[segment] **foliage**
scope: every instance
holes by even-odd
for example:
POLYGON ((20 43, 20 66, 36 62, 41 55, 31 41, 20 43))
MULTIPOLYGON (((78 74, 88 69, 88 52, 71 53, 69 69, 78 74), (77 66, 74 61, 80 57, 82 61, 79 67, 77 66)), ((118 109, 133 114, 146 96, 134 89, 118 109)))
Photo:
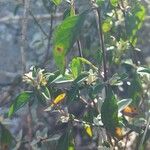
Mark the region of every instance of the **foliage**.
MULTIPOLYGON (((109 147, 110 149, 116 147, 120 148, 118 142, 127 138, 128 139, 129 134, 134 131, 138 133, 138 137, 141 142, 137 143, 139 147, 144 147, 150 136, 150 130, 146 127, 150 124, 147 119, 149 115, 147 106, 150 96, 149 92, 150 86, 150 69, 146 63, 143 67, 137 58, 137 49, 136 45, 138 41, 138 33, 142 26, 145 15, 145 8, 139 1, 115 0, 105 1, 103 0, 89 1, 90 4, 86 11, 82 11, 82 6, 75 5, 73 0, 64 2, 60 0, 52 0, 53 4, 58 8, 62 5, 66 5, 70 11, 63 12, 65 17, 55 29, 53 35, 53 56, 58 70, 52 72, 33 66, 28 73, 24 74, 23 81, 29 86, 20 93, 12 103, 9 108, 8 117, 12 117, 28 103, 28 107, 32 110, 41 108, 41 112, 44 119, 44 114, 50 115, 57 114, 55 125, 52 129, 45 122, 46 129, 40 133, 41 135, 37 136, 38 133, 32 134, 31 141, 26 141, 30 147, 42 148, 45 144, 49 143, 56 146, 52 149, 61 150, 67 150, 82 149, 82 144, 88 143, 89 148, 93 142, 95 150, 100 146, 104 148, 109 147), (74 51, 78 51, 79 55, 73 56, 70 61, 69 53, 74 51), (135 122, 144 120, 145 124, 136 125, 135 122), (102 139, 98 138, 100 135, 104 135, 102 139), (144 106, 146 110, 142 112, 144 106), (52 144, 54 140, 57 144, 52 144), (43 136, 42 132, 46 133, 43 136), (101 146, 97 144, 102 143, 101 146)), ((1 146, 5 144, 11 148, 15 145, 11 144, 12 136, 1 120, 0 124, 1 130, 0 139, 5 139, 6 135, 8 140, 1 140, 1 146)), ((25 145, 23 141, 19 146, 24 148, 25 145)), ((33 124, 36 124, 36 120, 31 120, 33 124)), ((30 115, 33 115, 31 110, 30 115)))

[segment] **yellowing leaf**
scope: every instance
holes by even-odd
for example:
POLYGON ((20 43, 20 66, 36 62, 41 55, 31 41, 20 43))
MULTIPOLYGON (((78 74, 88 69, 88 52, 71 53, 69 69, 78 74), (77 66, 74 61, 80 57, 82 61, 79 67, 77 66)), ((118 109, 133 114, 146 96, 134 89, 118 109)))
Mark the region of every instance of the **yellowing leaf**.
POLYGON ((86 133, 91 137, 93 136, 93 133, 91 128, 90 125, 85 124, 84 128, 85 128, 86 133))
POLYGON ((63 94, 58 95, 54 100, 51 105, 51 107, 52 107, 57 104, 63 101, 66 95, 66 93, 61 93, 63 94))
POLYGON ((115 130, 115 137, 119 138, 117 139, 122 139, 123 135, 123 131, 122 128, 118 127, 116 127, 115 130))
POLYGON ((129 117, 133 117, 132 118, 138 115, 138 112, 136 108, 131 106, 127 106, 126 108, 122 110, 122 114, 129 117))
POLYGON ((53 107, 59 103, 63 101, 66 95, 66 93, 63 93, 59 95, 55 98, 50 106, 43 111, 50 111, 52 108, 53 107))
POLYGON ((71 49, 73 45, 76 41, 81 32, 82 27, 86 16, 87 12, 83 12, 82 14, 74 16, 70 16, 65 19, 55 30, 54 35, 54 41, 53 45, 54 45, 53 49, 53 53, 56 64, 62 74, 64 74, 66 65, 66 57, 68 53, 71 49))

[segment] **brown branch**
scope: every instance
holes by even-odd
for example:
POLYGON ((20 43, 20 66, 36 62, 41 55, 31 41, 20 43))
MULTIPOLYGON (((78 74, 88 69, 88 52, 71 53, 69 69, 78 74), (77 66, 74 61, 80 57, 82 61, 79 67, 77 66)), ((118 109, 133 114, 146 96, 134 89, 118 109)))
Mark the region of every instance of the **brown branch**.
MULTIPOLYGON (((22 24, 22 29, 21 44, 21 49, 22 65, 22 69, 23 73, 26 72, 26 58, 27 42, 27 34, 28 22, 28 18, 30 10, 30 0, 25 0, 24 3, 24 10, 22 24)), ((31 141, 32 139, 32 116, 31 112, 30 103, 28 106, 29 112, 27 116, 28 133, 29 140, 31 141)), ((29 144, 29 150, 31 150, 31 146, 29 144)))
POLYGON ((22 64, 22 68, 23 74, 26 70, 26 55, 25 57, 26 53, 27 52, 25 52, 27 48, 27 34, 28 20, 30 5, 30 0, 25 0, 24 5, 24 9, 22 23, 21 39, 21 56, 22 64))
POLYGON ((50 52, 49 54, 50 50, 50 46, 52 37, 53 30, 54 16, 54 15, 56 11, 56 6, 54 12, 51 12, 53 13, 49 16, 51 16, 50 19, 50 23, 49 32, 48 39, 47 48, 45 53, 45 57, 43 63, 39 66, 44 67, 48 60, 50 56, 50 52))

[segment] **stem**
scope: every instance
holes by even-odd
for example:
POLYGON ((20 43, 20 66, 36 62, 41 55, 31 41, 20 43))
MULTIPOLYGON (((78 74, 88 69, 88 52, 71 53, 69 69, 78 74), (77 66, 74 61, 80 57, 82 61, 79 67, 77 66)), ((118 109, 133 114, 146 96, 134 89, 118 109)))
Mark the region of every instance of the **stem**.
POLYGON ((54 12, 52 12, 50 21, 50 25, 48 39, 47 47, 46 51, 44 61, 41 66, 43 67, 43 65, 44 67, 47 62, 50 56, 49 52, 51 41, 53 30, 53 29, 54 15, 56 11, 56 6, 54 12))
POLYGON ((79 53, 79 57, 83 57, 82 48, 81 49, 81 44, 80 40, 77 40, 77 42, 79 53))
POLYGON ((30 10, 29 12, 32 17, 33 17, 34 21, 42 32, 48 39, 49 36, 47 34, 43 29, 39 23, 36 18, 30 10))
POLYGON ((26 72, 26 57, 27 43, 27 34, 28 20, 29 13, 30 7, 30 0, 26 0, 24 4, 24 9, 22 23, 21 39, 21 54, 22 68, 23 73, 26 72))
MULTIPOLYGON (((106 51, 104 41, 104 36, 102 30, 102 24, 100 11, 98 8, 96 9, 98 17, 97 18, 97 24, 98 30, 99 40, 101 47, 103 55, 103 63, 104 77, 104 82, 108 81, 107 80, 107 73, 106 58, 106 51)), ((99 76, 100 74, 100 67, 102 66, 99 66, 99 76)))
POLYGON ((146 132, 147 134, 150 123, 150 118, 149 116, 147 123, 143 136, 139 146, 139 149, 137 150, 142 150, 142 148, 144 141, 146 137, 146 132))

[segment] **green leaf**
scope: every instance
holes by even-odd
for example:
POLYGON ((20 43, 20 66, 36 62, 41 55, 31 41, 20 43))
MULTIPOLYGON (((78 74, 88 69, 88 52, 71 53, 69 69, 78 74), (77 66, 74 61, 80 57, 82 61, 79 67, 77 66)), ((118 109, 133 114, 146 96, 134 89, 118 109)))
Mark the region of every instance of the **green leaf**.
POLYGON ((127 13, 125 18, 126 26, 127 35, 129 40, 132 44, 132 45, 136 46, 135 45, 137 41, 137 37, 136 36, 138 31, 141 27, 143 23, 145 16, 146 12, 144 6, 142 5, 138 2, 136 2, 134 6, 135 7, 133 7, 130 9, 132 10, 127 13))
POLYGON ((106 86, 102 83, 100 83, 96 84, 94 87, 93 85, 93 89, 89 91, 91 92, 90 95, 91 93, 91 98, 96 98, 96 97, 100 92, 101 94, 102 89, 106 86))
POLYGON ((65 19, 70 16, 72 16, 71 12, 71 8, 70 7, 66 9, 63 14, 63 19, 65 19))
POLYGON ((38 103, 43 106, 46 106, 48 102, 49 98, 48 98, 50 95, 51 94, 47 92, 50 91, 45 87, 44 86, 39 89, 35 89, 34 91, 34 95, 36 98, 38 103))
POLYGON ((70 103, 70 101, 74 101, 77 97, 79 93, 79 90, 84 80, 85 81, 86 80, 89 74, 90 73, 84 72, 86 73, 82 73, 74 80, 70 89, 67 93, 67 99, 70 103))
POLYGON ((107 131, 108 131, 113 135, 115 135, 115 131, 116 127, 120 126, 119 125, 118 114, 118 108, 117 101, 114 94, 113 93, 113 92, 109 86, 107 89, 107 94, 105 99, 102 105, 101 110, 101 118, 104 125, 107 131))
POLYGON ((124 80, 127 79, 128 75, 125 73, 119 74, 117 73, 113 75, 109 80, 110 85, 122 85, 124 80))
POLYGON ((68 53, 73 45, 77 39, 79 35, 83 25, 87 12, 87 11, 77 16, 71 16, 66 18, 56 29, 54 33, 54 44, 53 53, 56 64, 58 67, 61 73, 64 74, 66 63, 66 61, 65 61, 67 53, 68 53))
POLYGON ((9 109, 8 116, 10 117, 18 110, 22 107, 28 102, 29 102, 30 98, 31 98, 32 92, 28 91, 24 91, 26 92, 21 92, 16 98, 13 102, 9 109))
POLYGON ((112 21, 109 19, 108 19, 104 21, 102 25, 102 28, 103 32, 109 32, 111 30, 112 26, 112 21))
POLYGON ((132 98, 132 105, 134 106, 138 106, 139 105, 142 93, 142 82, 140 76, 138 74, 134 73, 132 78, 133 78, 130 82, 130 84, 127 90, 128 91, 127 95, 131 98, 132 98))
POLYGON ((81 72, 82 68, 80 60, 77 58, 73 58, 73 59, 70 66, 72 73, 75 79, 76 77, 77 79, 77 75, 78 77, 81 72))
POLYGON ((46 78, 48 82, 48 84, 50 84, 60 75, 60 71, 56 71, 53 73, 48 73, 46 74, 46 78))
POLYGON ((70 143, 69 139, 70 141, 69 136, 69 131, 66 131, 60 138, 58 142, 57 148, 55 149, 60 150, 68 150, 69 148, 69 141, 70 143))
POLYGON ((99 6, 101 6, 104 2, 106 0, 96 0, 96 4, 99 6))
POLYGON ((8 129, 1 123, 0 124, 0 146, 3 150, 5 146, 6 147, 9 147, 11 144, 14 138, 8 129))
POLYGON ((118 0, 110 0, 111 5, 115 7, 118 5, 118 0))
POLYGON ((62 0, 52 0, 53 2, 56 6, 61 4, 62 2, 62 0))
POLYGON ((126 107, 130 104, 131 104, 132 100, 133 99, 124 99, 120 100, 117 104, 118 104, 118 111, 120 112, 126 107))
POLYGON ((85 81, 85 78, 86 80, 89 75, 89 73, 88 72, 84 72, 80 74, 73 82, 73 84, 79 84, 84 81, 85 81))
POLYGON ((89 65, 90 66, 95 70, 97 71, 99 69, 89 61, 86 59, 82 57, 77 57, 80 61, 81 59, 81 63, 82 62, 89 65))
POLYGON ((46 86, 42 86, 41 89, 41 94, 45 97, 45 101, 46 100, 50 99, 50 94, 49 90, 46 86))
POLYGON ((67 101, 70 102, 75 100, 76 99, 79 92, 79 86, 76 84, 74 84, 67 93, 67 101))
POLYGON ((139 67, 137 70, 138 73, 142 72, 140 73, 146 73, 150 74, 150 68, 146 67, 139 67))

